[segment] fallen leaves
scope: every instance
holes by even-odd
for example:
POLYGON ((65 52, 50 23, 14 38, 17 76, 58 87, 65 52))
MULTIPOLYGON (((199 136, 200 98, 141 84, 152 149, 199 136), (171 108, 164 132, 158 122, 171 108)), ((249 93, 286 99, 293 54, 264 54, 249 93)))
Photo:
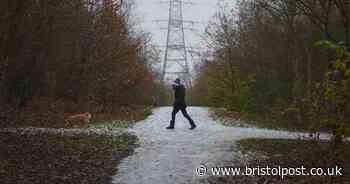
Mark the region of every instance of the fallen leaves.
POLYGON ((0 133, 0 180, 2 184, 23 183, 79 183, 97 183, 102 184, 111 182, 111 176, 115 174, 118 162, 131 153, 135 145, 136 138, 127 134, 116 136, 93 134, 59 135, 46 133, 34 134, 21 134, 14 132, 0 133))

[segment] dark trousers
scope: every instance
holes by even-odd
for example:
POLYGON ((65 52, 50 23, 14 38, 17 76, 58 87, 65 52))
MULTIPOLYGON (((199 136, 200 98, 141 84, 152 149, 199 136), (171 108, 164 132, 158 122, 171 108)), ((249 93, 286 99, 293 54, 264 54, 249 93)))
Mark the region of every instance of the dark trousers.
POLYGON ((196 126, 194 122, 187 112, 186 109, 186 107, 178 106, 174 106, 172 113, 172 119, 170 123, 170 127, 174 127, 175 125, 175 120, 176 114, 180 111, 181 111, 183 115, 189 122, 191 126, 196 126))

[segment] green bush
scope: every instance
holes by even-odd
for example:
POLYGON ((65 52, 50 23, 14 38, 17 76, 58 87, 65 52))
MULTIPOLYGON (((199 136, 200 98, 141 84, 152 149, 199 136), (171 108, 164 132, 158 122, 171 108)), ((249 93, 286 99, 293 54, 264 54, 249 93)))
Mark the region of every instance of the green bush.
POLYGON ((252 85, 254 84, 255 80, 253 75, 246 75, 241 72, 238 67, 233 66, 227 61, 225 62, 221 62, 212 68, 208 75, 208 101, 212 106, 219 107, 224 107, 230 110, 240 112, 246 112, 250 110, 252 106, 252 85))

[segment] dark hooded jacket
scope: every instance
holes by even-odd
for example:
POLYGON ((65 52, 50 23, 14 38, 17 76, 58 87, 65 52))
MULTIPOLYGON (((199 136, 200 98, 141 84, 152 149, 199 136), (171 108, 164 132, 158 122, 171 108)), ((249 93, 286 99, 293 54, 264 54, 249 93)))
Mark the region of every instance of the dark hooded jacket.
POLYGON ((174 86, 173 84, 173 88, 175 93, 175 99, 174 106, 177 107, 182 108, 186 107, 185 99, 186 91, 185 86, 181 84, 175 84, 174 86))

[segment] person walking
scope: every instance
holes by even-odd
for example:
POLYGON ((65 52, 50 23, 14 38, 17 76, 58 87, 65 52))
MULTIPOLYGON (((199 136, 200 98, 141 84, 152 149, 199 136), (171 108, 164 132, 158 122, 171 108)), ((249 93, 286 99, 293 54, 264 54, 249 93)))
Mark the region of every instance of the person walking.
POLYGON ((172 86, 174 91, 175 99, 175 101, 173 105, 172 118, 170 122, 170 125, 165 129, 174 129, 175 127, 175 120, 176 114, 180 111, 181 111, 184 117, 189 121, 190 125, 191 125, 190 130, 192 130, 196 128, 196 125, 192 119, 187 112, 186 108, 187 108, 185 101, 186 88, 185 87, 182 83, 181 85, 181 81, 178 77, 174 82, 172 86))

